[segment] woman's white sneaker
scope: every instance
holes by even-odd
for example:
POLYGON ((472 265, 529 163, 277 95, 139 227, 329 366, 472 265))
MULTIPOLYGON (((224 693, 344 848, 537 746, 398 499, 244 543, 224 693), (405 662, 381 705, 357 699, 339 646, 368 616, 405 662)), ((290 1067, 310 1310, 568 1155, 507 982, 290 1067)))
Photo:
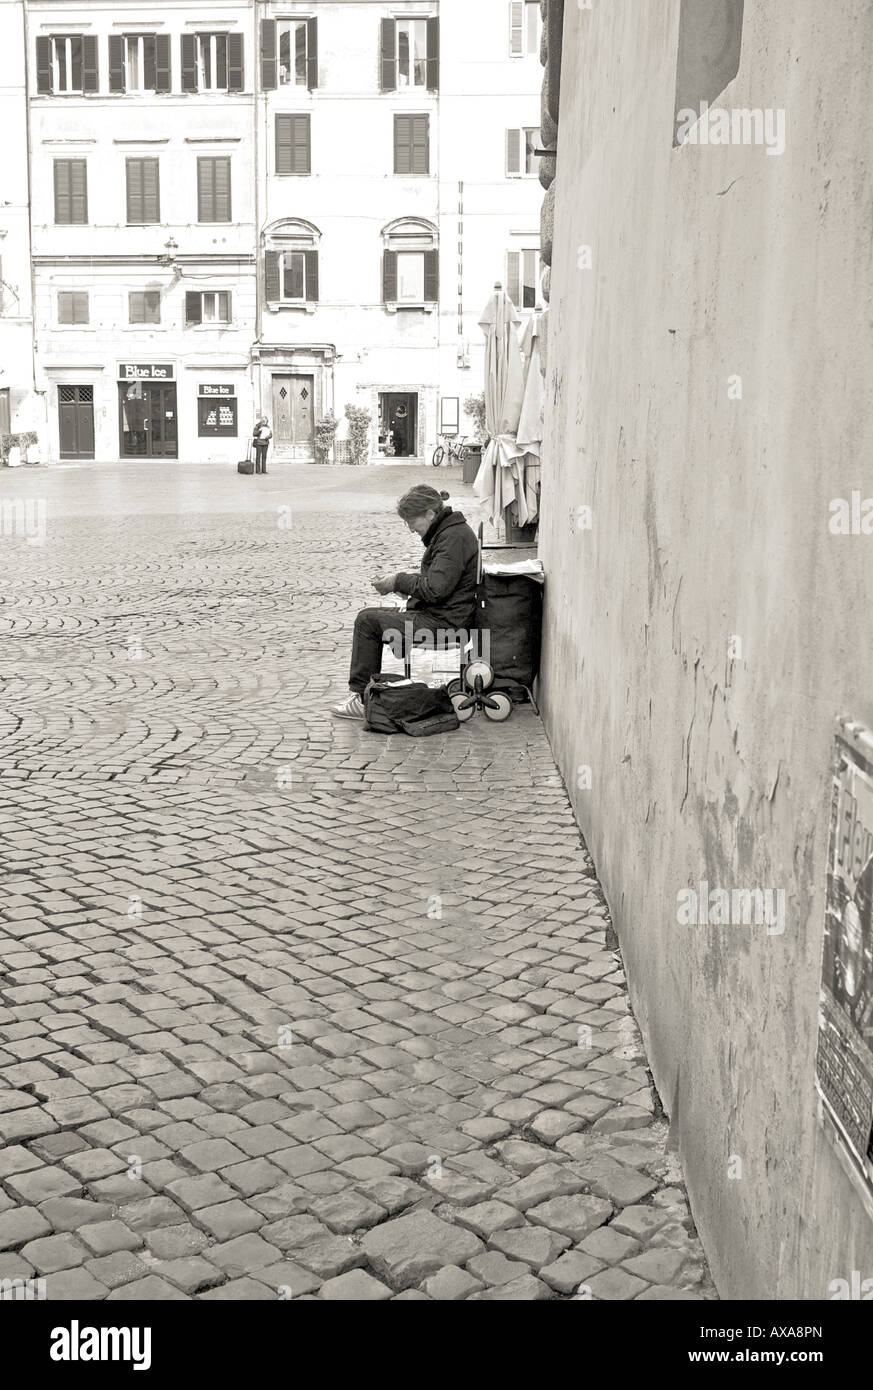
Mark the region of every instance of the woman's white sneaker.
POLYGON ((365 720, 365 711, 360 695, 355 692, 351 692, 345 701, 333 707, 333 713, 339 718, 365 720))

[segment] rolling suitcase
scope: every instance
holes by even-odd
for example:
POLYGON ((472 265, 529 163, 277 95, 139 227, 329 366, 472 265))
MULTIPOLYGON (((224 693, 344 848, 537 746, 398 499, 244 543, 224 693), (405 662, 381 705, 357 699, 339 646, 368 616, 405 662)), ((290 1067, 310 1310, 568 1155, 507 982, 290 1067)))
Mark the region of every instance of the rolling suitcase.
POLYGON ((252 441, 249 439, 246 458, 237 464, 238 473, 246 475, 253 475, 255 467, 254 461, 252 457, 252 441))

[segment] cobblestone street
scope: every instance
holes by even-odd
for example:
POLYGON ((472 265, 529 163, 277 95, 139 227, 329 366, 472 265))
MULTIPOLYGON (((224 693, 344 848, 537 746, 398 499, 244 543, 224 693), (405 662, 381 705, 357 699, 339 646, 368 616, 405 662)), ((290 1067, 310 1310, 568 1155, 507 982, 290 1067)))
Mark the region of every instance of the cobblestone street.
MULTIPOLYGON (((385 738, 331 717, 328 706, 345 692, 352 615, 374 600, 370 575, 417 564, 422 548, 393 513, 394 500, 423 470, 286 467, 254 479, 199 465, 129 464, 4 472, 4 602, 0 615, 3 760, 0 1026, 0 1279, 43 1278, 48 1299, 715 1299, 629 1005, 609 916, 539 719, 523 706, 502 726, 477 717, 451 735, 427 739, 385 738), (14 525, 13 498, 46 498, 45 543, 14 525)), ((447 469, 437 476, 472 521, 478 518, 469 490, 447 469)))

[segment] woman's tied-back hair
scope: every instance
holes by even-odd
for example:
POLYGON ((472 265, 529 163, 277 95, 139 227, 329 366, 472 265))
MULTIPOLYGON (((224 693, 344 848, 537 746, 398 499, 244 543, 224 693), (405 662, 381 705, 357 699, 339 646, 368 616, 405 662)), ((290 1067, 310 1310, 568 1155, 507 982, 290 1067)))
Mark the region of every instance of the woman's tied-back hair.
POLYGON ((437 515, 441 512, 445 502, 449 497, 449 493, 445 491, 440 492, 427 485, 417 485, 405 494, 399 501, 397 505, 397 513, 403 520, 408 521, 424 515, 428 510, 433 510, 437 515))

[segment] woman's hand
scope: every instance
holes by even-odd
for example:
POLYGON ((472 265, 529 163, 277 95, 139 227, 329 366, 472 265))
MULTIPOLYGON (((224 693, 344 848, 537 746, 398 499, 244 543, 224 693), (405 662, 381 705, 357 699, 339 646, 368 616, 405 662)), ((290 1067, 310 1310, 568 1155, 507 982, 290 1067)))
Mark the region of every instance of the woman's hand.
POLYGON ((395 587, 396 575, 392 575, 379 578, 373 578, 371 581, 373 586, 378 593, 383 596, 387 596, 393 592, 395 587))

